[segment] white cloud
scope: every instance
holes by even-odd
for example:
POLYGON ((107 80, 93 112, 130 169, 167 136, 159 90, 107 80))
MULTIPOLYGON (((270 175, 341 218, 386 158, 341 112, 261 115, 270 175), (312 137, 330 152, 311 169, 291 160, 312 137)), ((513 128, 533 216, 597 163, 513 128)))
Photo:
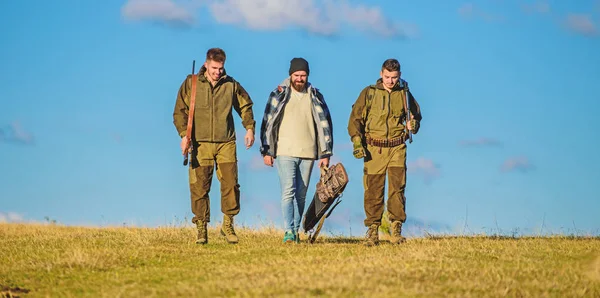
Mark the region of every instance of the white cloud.
POLYGON ((501 169, 502 172, 517 171, 526 172, 530 170, 534 169, 534 167, 528 159, 527 157, 523 156, 515 156, 517 157, 513 157, 509 158, 502 164, 501 169))
POLYGON ((5 128, 0 128, 0 141, 10 142, 15 143, 26 145, 30 145, 34 143, 34 138, 32 134, 24 129, 21 124, 17 120, 9 125, 5 128))
POLYGON ((594 36, 598 34, 598 30, 596 26, 589 15, 581 14, 576 14, 570 13, 565 17, 564 25, 570 30, 581 34, 590 36, 594 36))
POLYGON ((421 157, 413 161, 407 163, 407 173, 410 174, 422 176, 422 177, 426 183, 430 182, 435 178, 440 177, 439 165, 435 163, 430 159, 425 158, 421 157))
POLYGON ((23 215, 14 212, 10 212, 6 213, 0 212, 0 223, 18 222, 22 222, 24 219, 23 215))
POLYGON ((485 11, 476 6, 471 3, 465 3, 459 7, 457 11, 459 15, 465 18, 480 18, 486 21, 490 22, 503 21, 504 17, 497 15, 492 14, 485 11))
POLYGON ((185 4, 174 0, 128 0, 122 10, 124 17, 131 20, 154 20, 169 23, 176 22, 190 25, 194 23, 196 10, 203 5, 207 6, 209 12, 217 23, 241 26, 252 30, 269 31, 276 31, 291 28, 299 28, 315 34, 328 36, 337 34, 343 26, 349 26, 364 33, 389 38, 401 37, 408 38, 418 36, 418 29, 416 25, 394 21, 384 15, 382 7, 357 4, 352 4, 345 0, 325 0, 321 1, 307 0, 191 0, 185 4))
POLYGON ((142 19, 157 20, 168 24, 191 25, 195 22, 195 18, 188 7, 181 3, 173 0, 128 0, 122 8, 122 14, 126 19, 133 20, 144 20, 142 19))
POLYGON ((111 133, 111 135, 112 139, 118 143, 122 143, 123 141, 123 136, 121 134, 117 133, 111 133))
POLYGON ((522 8, 525 12, 532 13, 539 13, 543 14, 551 12, 550 11, 550 6, 548 2, 546 1, 536 1, 535 3, 529 4, 524 4, 523 3, 522 8))
POLYGON ((287 1, 257 0, 221 0, 219 1, 213 1, 209 6, 212 15, 218 23, 242 25, 251 29, 260 30, 278 30, 295 25, 302 27, 312 32, 326 34, 332 33, 335 29, 332 21, 323 19, 322 12, 310 1, 301 1, 297 0, 287 1))
POLYGON ((458 13, 463 16, 467 17, 472 15, 475 9, 474 5, 470 3, 465 3, 458 8, 458 13))

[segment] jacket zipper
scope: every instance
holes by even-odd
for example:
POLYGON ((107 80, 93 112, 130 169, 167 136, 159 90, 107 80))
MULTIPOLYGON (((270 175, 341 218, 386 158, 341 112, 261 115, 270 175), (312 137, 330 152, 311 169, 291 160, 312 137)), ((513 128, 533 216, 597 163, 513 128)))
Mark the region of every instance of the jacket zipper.
POLYGON ((216 85, 216 83, 214 87, 209 81, 209 85, 211 86, 210 107, 211 106, 210 118, 211 128, 211 142, 214 142, 214 135, 215 130, 214 119, 214 89, 216 85))

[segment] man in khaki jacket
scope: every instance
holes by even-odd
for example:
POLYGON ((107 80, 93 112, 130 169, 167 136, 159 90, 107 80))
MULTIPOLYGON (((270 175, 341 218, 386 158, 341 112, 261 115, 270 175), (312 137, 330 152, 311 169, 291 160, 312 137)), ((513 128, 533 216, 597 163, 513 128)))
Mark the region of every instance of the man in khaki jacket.
POLYGON ((375 245, 379 243, 378 231, 384 211, 384 189, 387 172, 389 182, 389 192, 387 206, 391 223, 391 242, 396 244, 404 242, 405 238, 401 235, 402 225, 406 220, 405 205, 406 199, 404 194, 406 185, 406 141, 408 137, 408 132, 417 133, 419 129, 422 117, 419 105, 408 89, 408 83, 400 77, 400 63, 395 59, 389 59, 383 62, 379 78, 375 84, 364 88, 353 105, 348 124, 348 132, 353 144, 355 158, 364 158, 364 207, 366 215, 364 223, 368 228, 365 245, 375 245), (410 107, 410 119, 406 120, 407 112, 407 100, 410 107))
MULTIPOLYGON (((222 49, 212 48, 207 51, 206 59, 197 76, 195 103, 195 111, 193 116, 192 143, 193 147, 192 156, 189 168, 189 179, 191 198, 191 208, 194 215, 192 222, 196 224, 198 232, 196 244, 207 244, 207 224, 210 220, 210 208, 209 195, 215 165, 221 188, 221 210, 224 215, 221 233, 229 243, 237 243, 239 239, 234 230, 233 217, 240 212, 240 187, 238 183, 238 173, 235 130, 232 112, 234 109, 242 120, 242 124, 246 130, 245 141, 246 150, 254 144, 255 121, 252 108, 253 102, 248 94, 241 84, 226 74, 224 67, 226 55, 222 49)), ((173 122, 181 139, 181 148, 183 155, 187 154, 189 144, 186 136, 189 108, 192 76, 188 75, 179 88, 173 115, 173 122)))

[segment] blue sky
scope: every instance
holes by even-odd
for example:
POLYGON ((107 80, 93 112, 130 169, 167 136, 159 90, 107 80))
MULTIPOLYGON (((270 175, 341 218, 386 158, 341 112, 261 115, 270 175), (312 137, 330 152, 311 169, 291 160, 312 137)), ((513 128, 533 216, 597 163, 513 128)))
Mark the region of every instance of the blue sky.
MULTIPOLYGON (((341 203, 327 222, 323 232, 357 236, 363 235, 362 162, 353 158, 346 126, 351 106, 361 89, 377 80, 382 61, 393 56, 401 61, 403 74, 424 111, 421 131, 409 145, 407 203, 410 233, 444 231, 452 233, 538 233, 543 225, 543 232, 599 234, 600 197, 596 184, 600 159, 597 153, 600 104, 596 89, 600 86, 600 1, 418 1, 311 1, 229 0, 51 1, 20 1, 0 2, 0 198, 0 221, 44 221, 46 216, 66 225, 126 225, 148 226, 189 224, 191 216, 186 168, 182 164, 178 137, 171 120, 174 101, 180 83, 190 71, 194 58, 198 70, 209 47, 222 47, 227 53, 226 71, 243 84, 255 102, 254 113, 259 122, 269 92, 286 77, 291 57, 304 57, 310 62, 312 84, 320 88, 332 110, 335 142, 334 162, 342 161, 350 172, 350 183, 341 203)), ((248 226, 271 225, 282 227, 277 170, 263 166, 257 144, 248 151, 238 144, 243 207, 237 222, 248 226)), ((214 226, 220 223, 218 181, 214 178, 211 206, 214 226)), ((310 202, 318 172, 314 174, 306 205, 310 202)), ((235 116, 238 133, 242 133, 240 117, 235 116)))

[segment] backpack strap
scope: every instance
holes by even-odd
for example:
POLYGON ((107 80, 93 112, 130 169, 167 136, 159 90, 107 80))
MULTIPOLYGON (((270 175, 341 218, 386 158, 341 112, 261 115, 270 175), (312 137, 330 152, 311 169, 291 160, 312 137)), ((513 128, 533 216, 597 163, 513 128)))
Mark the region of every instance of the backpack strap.
POLYGON ((369 85, 366 97, 365 110, 363 114, 365 119, 368 116, 371 106, 375 91, 375 85, 369 85))

